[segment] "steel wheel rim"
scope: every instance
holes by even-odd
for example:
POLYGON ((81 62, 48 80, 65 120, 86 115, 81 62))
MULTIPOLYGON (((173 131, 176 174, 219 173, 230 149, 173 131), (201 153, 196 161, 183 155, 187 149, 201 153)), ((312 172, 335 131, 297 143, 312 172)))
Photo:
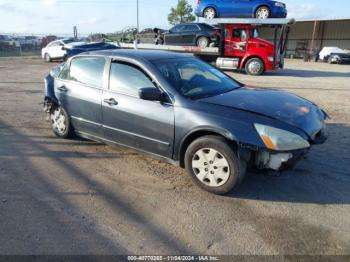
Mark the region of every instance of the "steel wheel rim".
POLYGON ((261 68, 261 64, 259 62, 255 61, 251 62, 250 62, 248 66, 249 73, 250 72, 254 74, 258 74, 260 72, 261 68))
POLYGON ((206 38, 201 37, 198 41, 198 46, 202 48, 204 48, 208 46, 208 42, 206 38))
POLYGON ((194 155, 192 159, 192 168, 195 175, 200 182, 207 186, 212 187, 219 187, 225 184, 228 180, 230 176, 230 167, 228 162, 224 155, 218 151, 214 149, 210 148, 204 148, 197 151, 194 155))
POLYGON ((262 19, 267 19, 269 16, 269 10, 266 8, 260 8, 257 13, 257 18, 262 19))
POLYGON ((67 128, 67 124, 65 115, 64 115, 62 110, 59 108, 58 108, 51 114, 52 126, 55 131, 60 134, 64 134, 67 128))
POLYGON ((211 19, 215 18, 215 10, 213 8, 209 8, 207 9, 206 9, 204 13, 204 17, 207 19, 211 19))

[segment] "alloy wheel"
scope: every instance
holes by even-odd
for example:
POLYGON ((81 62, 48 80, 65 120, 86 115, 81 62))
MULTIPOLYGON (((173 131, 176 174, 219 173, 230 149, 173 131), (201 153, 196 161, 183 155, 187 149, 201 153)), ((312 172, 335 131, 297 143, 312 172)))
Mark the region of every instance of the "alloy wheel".
POLYGON ((214 9, 212 8, 207 8, 206 10, 205 8, 204 14, 204 18, 209 19, 214 19, 216 17, 216 13, 214 9))
POLYGON ((270 14, 270 12, 268 8, 266 7, 262 7, 260 8, 259 8, 256 14, 256 18, 261 19, 265 19, 269 18, 270 14))
POLYGON ((67 121, 66 117, 61 109, 62 108, 56 108, 52 114, 51 115, 52 126, 55 131, 59 134, 63 134, 66 132, 67 128, 67 121))
POLYGON ((261 64, 257 61, 253 61, 249 63, 248 68, 249 72, 252 74, 258 74, 261 70, 261 64))

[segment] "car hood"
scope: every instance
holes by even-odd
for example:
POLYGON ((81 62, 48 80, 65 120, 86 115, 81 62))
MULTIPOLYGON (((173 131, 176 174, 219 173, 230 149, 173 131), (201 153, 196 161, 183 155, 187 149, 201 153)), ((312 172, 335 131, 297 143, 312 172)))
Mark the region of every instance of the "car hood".
POLYGON ((313 103, 296 95, 283 91, 267 89, 262 89, 247 87, 243 87, 227 93, 212 97, 200 99, 201 102, 213 104, 250 112, 278 120, 303 130, 311 139, 314 139, 317 134, 324 126, 326 114, 313 103))

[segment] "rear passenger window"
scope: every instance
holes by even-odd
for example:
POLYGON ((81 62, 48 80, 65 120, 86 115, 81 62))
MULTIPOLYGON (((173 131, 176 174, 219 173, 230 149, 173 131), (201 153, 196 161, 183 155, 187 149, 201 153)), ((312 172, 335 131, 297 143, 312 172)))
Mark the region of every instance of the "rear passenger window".
POLYGON ((105 65, 105 59, 101 57, 80 57, 78 58, 74 58, 71 63, 69 75, 69 80, 88 85, 96 87, 102 87, 103 77, 105 65))
POLYGON ((127 94, 134 96, 138 96, 138 93, 141 88, 146 88, 155 87, 155 86, 151 79, 140 69, 135 66, 124 63, 112 63, 111 67, 110 80, 110 90, 127 94))
POLYGON ((192 32, 195 31, 199 31, 200 30, 198 26, 196 25, 187 25, 184 27, 184 31, 188 31, 192 32))

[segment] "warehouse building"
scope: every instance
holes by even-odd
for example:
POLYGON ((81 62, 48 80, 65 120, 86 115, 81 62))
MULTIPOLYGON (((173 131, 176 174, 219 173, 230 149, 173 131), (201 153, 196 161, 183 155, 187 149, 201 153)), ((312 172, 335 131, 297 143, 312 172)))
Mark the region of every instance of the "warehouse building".
MULTIPOLYGON (((310 53, 311 50, 317 51, 326 46, 339 47, 343 49, 350 49, 350 18, 348 19, 338 18, 340 19, 330 19, 308 20, 298 20, 295 25, 291 26, 290 31, 288 45, 287 56, 303 57, 305 53, 310 53)), ((272 41, 273 37, 273 33, 272 30, 260 29, 259 32, 261 38, 272 41)))

